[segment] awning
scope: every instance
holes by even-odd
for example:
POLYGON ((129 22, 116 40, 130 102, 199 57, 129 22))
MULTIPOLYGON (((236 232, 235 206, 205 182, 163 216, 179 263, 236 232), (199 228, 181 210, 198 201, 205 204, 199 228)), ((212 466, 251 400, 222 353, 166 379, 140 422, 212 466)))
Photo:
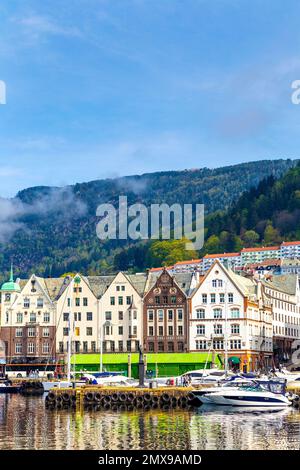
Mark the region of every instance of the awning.
POLYGON ((239 364, 240 362, 240 358, 235 356, 231 357, 228 359, 228 361, 233 363, 234 364, 239 364))

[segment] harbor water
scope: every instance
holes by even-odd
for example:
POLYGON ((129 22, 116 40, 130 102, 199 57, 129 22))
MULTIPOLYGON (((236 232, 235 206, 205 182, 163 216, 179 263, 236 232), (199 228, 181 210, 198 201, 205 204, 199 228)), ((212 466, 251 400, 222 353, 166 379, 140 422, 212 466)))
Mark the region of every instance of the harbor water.
POLYGON ((164 411, 160 410, 142 411, 96 411, 50 410, 45 408, 44 397, 25 397, 18 395, 0 395, 0 450, 9 449, 66 449, 110 450, 119 449, 167 450, 242 449, 284 449, 300 449, 300 411, 292 408, 272 411, 255 409, 203 406, 193 411, 179 410, 164 411))

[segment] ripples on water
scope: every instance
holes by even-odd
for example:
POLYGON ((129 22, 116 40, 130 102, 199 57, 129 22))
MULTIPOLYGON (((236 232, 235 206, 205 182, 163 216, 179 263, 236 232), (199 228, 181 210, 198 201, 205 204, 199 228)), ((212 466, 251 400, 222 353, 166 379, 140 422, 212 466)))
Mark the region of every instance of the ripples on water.
POLYGON ((148 449, 152 450, 189 449, 300 449, 300 412, 290 408, 285 410, 260 412, 247 409, 224 407, 202 407, 192 412, 177 410, 164 412, 157 410, 147 412, 139 411, 93 411, 45 410, 44 399, 40 397, 24 397, 17 395, 0 395, 0 449, 110 449, 148 449))

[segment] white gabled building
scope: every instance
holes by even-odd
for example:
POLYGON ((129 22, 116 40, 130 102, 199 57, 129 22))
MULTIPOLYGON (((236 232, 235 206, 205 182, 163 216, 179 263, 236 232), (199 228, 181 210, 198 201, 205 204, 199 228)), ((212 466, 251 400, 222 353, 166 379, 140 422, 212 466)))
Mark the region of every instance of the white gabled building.
POLYGON ((146 274, 141 274, 131 275, 119 272, 113 279, 106 290, 102 293, 99 299, 99 306, 100 328, 102 327, 101 337, 103 338, 103 352, 134 352, 138 351, 138 347, 143 344, 143 327, 142 323, 143 317, 143 294, 146 281, 146 274))
POLYGON ((191 296, 190 303, 190 351, 206 351, 213 350, 224 358, 225 342, 227 336, 228 353, 229 361, 232 357, 232 362, 239 363, 240 368, 244 370, 254 370, 263 366, 271 365, 273 348, 272 335, 272 313, 270 304, 263 297, 260 284, 253 280, 236 274, 216 261, 211 267, 191 296))

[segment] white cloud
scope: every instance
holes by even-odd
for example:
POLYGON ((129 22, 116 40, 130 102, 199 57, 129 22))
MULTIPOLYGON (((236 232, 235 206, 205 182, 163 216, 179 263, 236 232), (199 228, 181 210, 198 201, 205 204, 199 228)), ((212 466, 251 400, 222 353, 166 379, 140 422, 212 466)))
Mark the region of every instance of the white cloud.
POLYGON ((71 26, 66 26, 60 25, 53 20, 52 18, 35 14, 21 18, 14 18, 14 21, 23 27, 26 32, 33 35, 38 35, 45 34, 63 36, 77 37, 81 37, 82 35, 81 31, 77 27, 71 26))

